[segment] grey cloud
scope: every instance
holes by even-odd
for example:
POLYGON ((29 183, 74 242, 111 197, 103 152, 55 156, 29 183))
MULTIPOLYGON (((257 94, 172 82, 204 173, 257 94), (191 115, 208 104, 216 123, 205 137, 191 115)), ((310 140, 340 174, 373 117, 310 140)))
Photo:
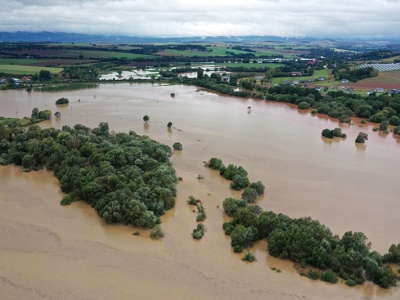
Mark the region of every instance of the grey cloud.
POLYGON ((173 0, 155 0, 151 1, 139 0, 112 1, 100 0, 19 0, 7 2, 0 12, 0 28, 11 31, 20 30, 34 31, 46 29, 47 30, 89 33, 172 36, 205 35, 261 35, 298 36, 307 35, 330 36, 344 36, 371 35, 382 36, 399 35, 400 22, 396 12, 400 9, 399 0, 374 0, 366 2, 360 0, 346 1, 342 0, 328 1, 305 0, 301 1, 277 0, 209 0, 195 1, 173 0))

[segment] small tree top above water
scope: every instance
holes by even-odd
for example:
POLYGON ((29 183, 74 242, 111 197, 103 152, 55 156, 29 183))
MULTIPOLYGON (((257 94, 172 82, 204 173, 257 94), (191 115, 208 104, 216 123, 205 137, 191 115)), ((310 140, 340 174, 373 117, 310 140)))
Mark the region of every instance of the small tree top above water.
POLYGON ((69 104, 69 100, 66 98, 59 98, 55 103, 56 105, 60 105, 69 104))

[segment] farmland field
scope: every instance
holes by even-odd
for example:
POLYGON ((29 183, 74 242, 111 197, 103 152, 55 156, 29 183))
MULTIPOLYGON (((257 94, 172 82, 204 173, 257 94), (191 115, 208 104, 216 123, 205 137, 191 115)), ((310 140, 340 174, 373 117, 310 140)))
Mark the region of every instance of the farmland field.
POLYGON ((42 70, 50 71, 50 73, 54 74, 59 73, 64 70, 62 69, 64 68, 57 68, 41 67, 31 66, 11 65, 0 65, 0 73, 12 74, 23 75, 31 75, 39 73, 42 70))

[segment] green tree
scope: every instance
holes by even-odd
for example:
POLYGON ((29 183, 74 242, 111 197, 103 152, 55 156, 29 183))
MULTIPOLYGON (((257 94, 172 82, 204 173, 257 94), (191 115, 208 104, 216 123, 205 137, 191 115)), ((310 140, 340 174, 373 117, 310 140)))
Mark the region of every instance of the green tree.
POLYGON ((168 122, 167 127, 170 128, 172 127, 173 123, 172 122, 168 122))
POLYGON ((355 141, 357 143, 365 143, 365 140, 368 140, 368 134, 361 132, 360 132, 357 137, 355 141))
POLYGON ((163 237, 164 237, 164 232, 161 227, 160 225, 156 225, 155 228, 154 226, 150 233, 150 237, 153 239, 159 239, 163 237))
POLYGON ((147 123, 149 120, 150 119, 148 115, 146 115, 143 117, 143 121, 147 124, 147 123))

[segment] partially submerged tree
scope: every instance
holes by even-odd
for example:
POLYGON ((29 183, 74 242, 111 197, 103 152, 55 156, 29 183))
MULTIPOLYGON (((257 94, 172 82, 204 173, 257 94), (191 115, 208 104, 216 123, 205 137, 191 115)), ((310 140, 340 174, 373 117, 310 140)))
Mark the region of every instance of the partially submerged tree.
POLYGON ((147 123, 149 120, 150 119, 148 115, 146 115, 143 117, 143 121, 147 124, 147 123))
POLYGON ((365 143, 365 140, 368 140, 368 134, 366 133, 360 132, 357 137, 355 141, 357 143, 365 143))

